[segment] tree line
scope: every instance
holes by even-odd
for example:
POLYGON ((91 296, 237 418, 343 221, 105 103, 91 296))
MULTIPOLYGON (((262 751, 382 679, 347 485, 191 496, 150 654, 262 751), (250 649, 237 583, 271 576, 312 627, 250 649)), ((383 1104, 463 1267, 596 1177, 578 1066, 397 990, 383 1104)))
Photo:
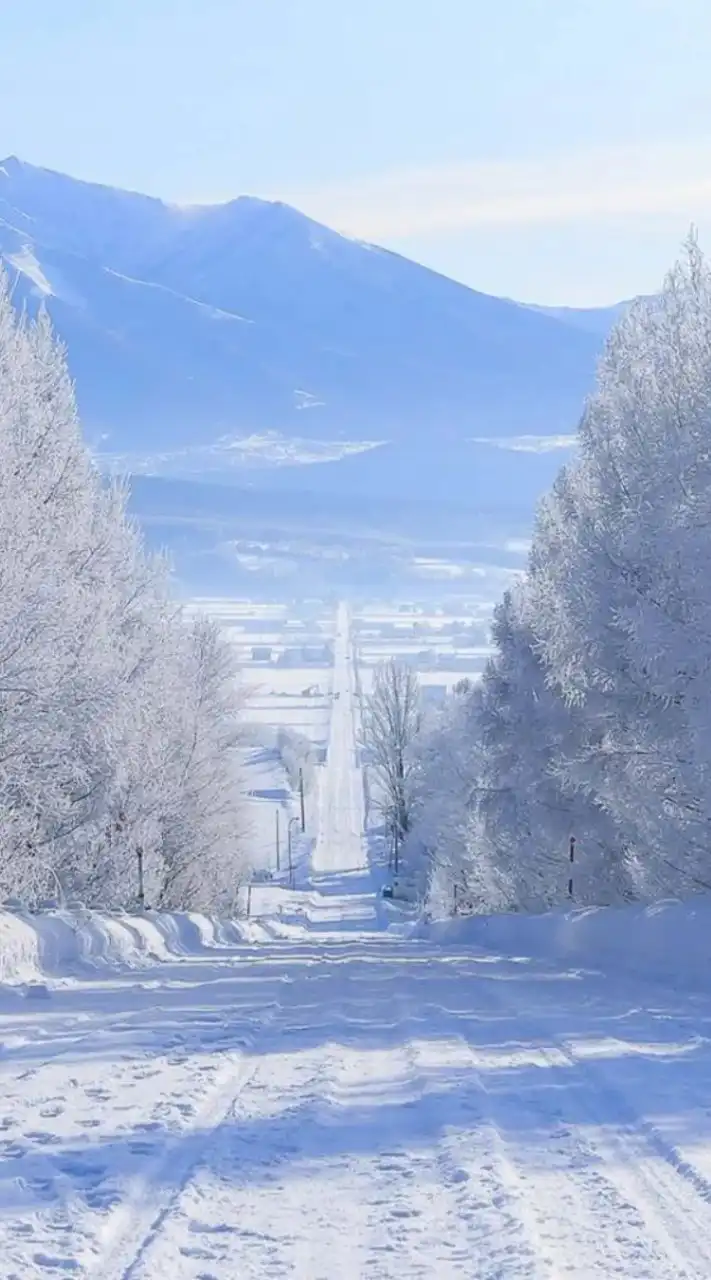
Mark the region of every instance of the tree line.
POLYGON ((479 683, 461 686, 438 713, 426 716, 407 742, 407 832, 404 857, 436 910, 544 910, 569 898, 569 837, 575 836, 574 900, 602 904, 711 889, 711 273, 693 234, 657 296, 633 303, 610 335, 580 425, 577 458, 563 469, 537 513, 527 571, 495 609, 492 656, 479 683))
POLYGON ((232 652, 210 620, 186 615, 171 596, 168 566, 160 556, 150 555, 128 514, 126 486, 102 480, 82 439, 73 389, 63 350, 43 313, 34 321, 15 315, 6 277, 0 279, 0 893, 29 900, 61 890, 94 906, 130 906, 138 900, 137 852, 143 853, 146 898, 153 906, 229 909, 234 901, 244 861, 242 785, 238 750, 240 698, 232 652))

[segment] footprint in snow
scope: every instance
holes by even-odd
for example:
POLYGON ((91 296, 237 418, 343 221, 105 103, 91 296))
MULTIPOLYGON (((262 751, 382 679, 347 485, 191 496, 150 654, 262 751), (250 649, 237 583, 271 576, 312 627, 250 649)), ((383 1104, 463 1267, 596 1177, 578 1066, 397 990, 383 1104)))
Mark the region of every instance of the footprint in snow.
POLYGON ((156 1143, 145 1141, 134 1141, 129 1144, 128 1151, 133 1155, 145 1157, 149 1156, 155 1152, 156 1148, 156 1143))
POLYGON ((121 1195, 109 1188, 101 1187, 88 1188, 85 1194, 85 1199, 86 1203, 89 1207, 98 1211, 109 1211, 115 1208, 121 1201, 121 1195))
POLYGON ((0 1157, 8 1159, 21 1159, 26 1153, 28 1148, 20 1143, 11 1141, 0 1142, 0 1157))
POLYGON ((78 1273, 81 1268, 79 1263, 76 1259, 60 1257, 43 1253, 35 1253, 33 1257, 33 1262, 38 1266, 47 1271, 62 1272, 67 1274, 78 1273))
POLYGON ((233 1234, 237 1232, 237 1228, 225 1223, 212 1224, 201 1222, 193 1219, 189 1224, 189 1231, 194 1234, 212 1234, 216 1235, 227 1234, 233 1234))
POLYGON ((27 1187, 39 1198, 47 1200, 52 1200, 57 1198, 57 1194, 54 1179, 50 1178, 45 1178, 38 1177, 27 1180, 27 1187))
POLYGON ((57 1166, 60 1172, 69 1177, 82 1181, 97 1183, 105 1174, 107 1167, 103 1164, 87 1160, 81 1156, 74 1156, 70 1154, 57 1162, 57 1166))

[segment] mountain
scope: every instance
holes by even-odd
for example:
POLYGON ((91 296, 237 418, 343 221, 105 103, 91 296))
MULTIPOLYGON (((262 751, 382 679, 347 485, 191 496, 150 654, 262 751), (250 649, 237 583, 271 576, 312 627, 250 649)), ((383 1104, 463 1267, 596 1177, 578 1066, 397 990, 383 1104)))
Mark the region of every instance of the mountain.
POLYGON ((613 327, 622 317, 634 300, 630 299, 607 307, 587 308, 557 307, 528 304, 530 309, 547 316, 594 334, 603 340, 613 327))
POLYGON ((81 181, 10 158, 0 164, 0 256, 11 274, 16 300, 32 309, 43 301, 66 344, 88 439, 119 467, 162 474, 256 477, 277 466, 344 460, 349 473, 364 471, 357 457, 377 445, 396 475, 404 446, 424 464, 444 447, 460 459, 465 440, 571 433, 590 385, 607 318, 598 328, 472 290, 391 252, 340 236, 287 206, 246 197, 218 206, 182 208, 145 196, 81 181))

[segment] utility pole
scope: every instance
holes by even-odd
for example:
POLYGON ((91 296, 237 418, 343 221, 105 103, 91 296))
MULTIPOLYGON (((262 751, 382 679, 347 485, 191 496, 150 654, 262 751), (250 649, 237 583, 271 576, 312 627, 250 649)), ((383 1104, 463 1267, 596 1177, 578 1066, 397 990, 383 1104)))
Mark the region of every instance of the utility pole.
POLYGON ((574 886, 573 871, 575 856, 576 837, 571 835, 569 845, 570 876, 568 884, 568 897, 572 900, 574 896, 574 886))
POLYGON ((142 847, 138 846, 136 850, 138 873, 138 901, 140 910, 145 910, 144 866, 144 852, 142 847))
POLYGON ((292 847, 292 833, 294 825, 299 823, 299 817, 293 817, 289 820, 288 831, 288 852, 289 874, 289 882, 291 887, 294 888, 294 873, 292 847))
POLYGON ((305 806, 304 783, 304 777, 303 766, 299 770, 300 809, 301 819, 301 830, 303 834, 306 828, 305 821, 305 806))
POLYGON ((276 824, 276 868, 277 872, 280 872, 280 811, 278 807, 275 812, 276 824))

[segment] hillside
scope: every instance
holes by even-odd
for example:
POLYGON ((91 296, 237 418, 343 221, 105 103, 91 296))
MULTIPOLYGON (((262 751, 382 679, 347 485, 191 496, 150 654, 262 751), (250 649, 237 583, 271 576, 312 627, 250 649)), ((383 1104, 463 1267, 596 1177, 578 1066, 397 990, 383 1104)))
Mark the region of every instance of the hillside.
POLYGON ((0 165, 0 254, 12 276, 17 300, 33 308, 43 299, 68 349, 87 435, 131 469, 188 475, 288 462, 337 458, 362 442, 406 442, 428 450, 435 442, 536 433, 553 434, 573 429, 592 377, 601 334, 573 322, 474 291, 392 253, 342 237, 284 205, 243 197, 215 207, 179 208, 145 196, 86 183, 9 158, 0 165))

